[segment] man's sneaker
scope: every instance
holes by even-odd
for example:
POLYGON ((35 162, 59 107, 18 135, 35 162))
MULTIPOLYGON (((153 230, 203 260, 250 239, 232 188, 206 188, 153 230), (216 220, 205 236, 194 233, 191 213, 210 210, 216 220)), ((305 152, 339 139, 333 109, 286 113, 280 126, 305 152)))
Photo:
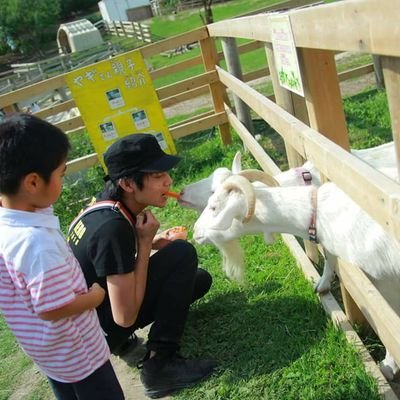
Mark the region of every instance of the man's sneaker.
POLYGON ((138 339, 135 333, 132 333, 125 342, 115 347, 112 351, 113 354, 118 356, 122 356, 127 353, 127 352, 132 350, 136 347, 138 343, 138 339))
POLYGON ((200 360, 196 359, 192 360, 186 359, 177 353, 168 356, 158 355, 146 360, 148 356, 144 359, 143 364, 138 366, 141 370, 140 378, 145 390, 145 395, 154 399, 163 397, 177 390, 189 387, 202 380, 210 376, 213 372, 216 365, 215 361, 209 360, 200 360))

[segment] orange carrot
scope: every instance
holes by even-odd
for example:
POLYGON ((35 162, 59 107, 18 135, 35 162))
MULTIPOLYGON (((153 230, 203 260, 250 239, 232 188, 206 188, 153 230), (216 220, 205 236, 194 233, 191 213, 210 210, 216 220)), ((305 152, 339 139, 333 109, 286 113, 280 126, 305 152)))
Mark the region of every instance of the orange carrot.
POLYGON ((175 192, 169 191, 168 191, 164 194, 170 197, 172 197, 178 199, 180 198, 180 194, 175 192))

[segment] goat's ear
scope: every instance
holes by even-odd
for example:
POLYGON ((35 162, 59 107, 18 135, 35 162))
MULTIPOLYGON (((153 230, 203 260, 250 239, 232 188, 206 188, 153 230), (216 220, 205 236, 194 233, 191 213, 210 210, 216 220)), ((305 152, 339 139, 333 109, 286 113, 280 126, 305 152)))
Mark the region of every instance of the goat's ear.
POLYGON ((239 173, 240 172, 242 168, 241 167, 241 154, 239 150, 235 155, 232 164, 232 173, 235 174, 239 173))
POLYGON ((228 196, 224 207, 219 213, 216 217, 215 221, 210 227, 210 229, 221 230, 226 230, 230 228, 232 224, 234 219, 242 220, 244 216, 244 212, 246 211, 246 206, 243 194, 238 195, 239 192, 231 191, 228 196))

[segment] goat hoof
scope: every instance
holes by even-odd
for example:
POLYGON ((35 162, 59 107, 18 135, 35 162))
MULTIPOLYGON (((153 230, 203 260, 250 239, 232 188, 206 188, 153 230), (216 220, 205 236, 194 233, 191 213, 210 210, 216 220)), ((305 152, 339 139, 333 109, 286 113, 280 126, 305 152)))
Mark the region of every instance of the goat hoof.
POLYGON ((314 286, 314 291, 315 293, 324 294, 330 291, 330 283, 329 285, 325 285, 320 282, 317 282, 314 286))
POLYGON ((380 365, 380 369, 385 378, 389 381, 393 381, 395 375, 391 367, 387 365, 386 365, 381 362, 380 365))

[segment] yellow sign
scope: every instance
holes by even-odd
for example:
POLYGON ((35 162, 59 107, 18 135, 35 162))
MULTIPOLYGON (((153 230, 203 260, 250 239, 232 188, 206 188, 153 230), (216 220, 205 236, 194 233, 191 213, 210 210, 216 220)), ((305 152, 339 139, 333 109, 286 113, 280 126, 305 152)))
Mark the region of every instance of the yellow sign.
POLYGON ((133 51, 71 72, 66 75, 66 81, 83 119, 96 152, 104 168, 103 153, 116 139, 134 133, 151 133, 156 137, 162 149, 169 154, 175 154, 176 151, 173 140, 169 132, 167 123, 149 74, 140 51, 133 51))

